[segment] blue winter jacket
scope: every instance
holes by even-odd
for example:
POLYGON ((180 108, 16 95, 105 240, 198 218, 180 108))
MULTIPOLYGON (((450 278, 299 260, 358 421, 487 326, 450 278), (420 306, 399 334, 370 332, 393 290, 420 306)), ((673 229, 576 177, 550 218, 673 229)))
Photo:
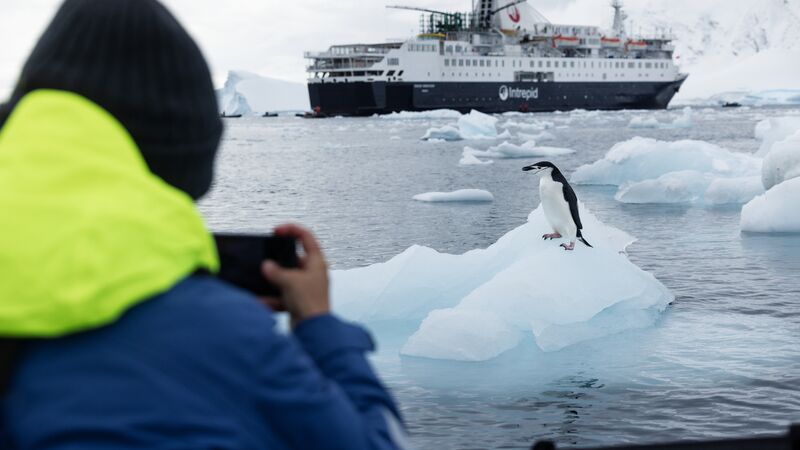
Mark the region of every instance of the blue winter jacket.
POLYGON ((3 401, 1 428, 5 449, 109 449, 132 448, 165 449, 394 449, 400 445, 400 418, 395 404, 364 357, 374 346, 366 331, 327 315, 302 322, 289 337, 276 331, 274 315, 251 296, 210 277, 194 276, 178 284, 169 292, 134 307, 113 325, 68 337, 28 344, 17 366, 8 396, 3 401))

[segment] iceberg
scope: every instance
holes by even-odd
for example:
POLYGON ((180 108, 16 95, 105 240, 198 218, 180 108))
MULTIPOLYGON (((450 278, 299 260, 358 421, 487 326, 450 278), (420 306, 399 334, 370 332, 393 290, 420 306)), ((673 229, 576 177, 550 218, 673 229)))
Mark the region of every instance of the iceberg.
POLYGON ((223 88, 217 91, 220 113, 225 113, 229 115, 240 114, 247 115, 255 113, 282 111, 304 111, 309 109, 308 89, 304 84, 272 79, 244 71, 229 71, 227 79, 223 88))
POLYGON ((774 144, 764 158, 762 170, 762 177, 763 187, 768 190, 785 181, 795 178, 800 177, 800 126, 792 136, 774 144))
POLYGON ((701 203, 711 205, 727 203, 745 203, 764 191, 754 182, 761 173, 762 160, 749 154, 735 153, 707 142, 688 140, 668 142, 638 137, 615 145, 601 160, 579 167, 571 177, 572 183, 587 185, 612 185, 620 187, 615 197, 619 201, 627 203, 701 203))
POLYGON ((623 251, 635 239, 623 231, 603 224, 581 204, 585 235, 595 248, 580 246, 573 252, 566 252, 555 242, 543 241, 541 235, 550 231, 541 207, 532 212, 525 224, 509 232, 486 249, 476 249, 460 255, 442 254, 428 247, 414 246, 387 262, 357 269, 332 272, 332 296, 335 310, 348 319, 367 323, 388 322, 408 323, 419 328, 407 340, 401 351, 406 356, 465 361, 483 361, 491 359, 515 347, 525 339, 533 339, 544 351, 556 351, 570 345, 632 329, 652 326, 674 297, 660 282, 631 263, 623 251))
POLYGON ((648 118, 640 117, 633 117, 629 123, 628 127, 636 129, 652 129, 659 128, 663 125, 654 117, 646 117, 648 118))
POLYGON ((762 233, 800 233, 800 178, 794 178, 774 186, 763 195, 755 198, 743 207, 741 216, 740 227, 743 232, 762 233))
POLYGON ((431 202, 435 203, 442 202, 490 202, 494 200, 493 195, 488 191, 477 189, 464 189, 451 192, 431 192, 417 195, 413 197, 414 200, 422 202, 431 202))
POLYGON ((536 146, 536 141, 529 141, 519 145, 513 144, 506 141, 499 145, 491 147, 484 151, 473 149, 468 147, 464 149, 464 154, 471 154, 476 157, 506 159, 512 159, 536 157, 542 157, 561 156, 574 153, 576 152, 571 149, 552 147, 536 146))

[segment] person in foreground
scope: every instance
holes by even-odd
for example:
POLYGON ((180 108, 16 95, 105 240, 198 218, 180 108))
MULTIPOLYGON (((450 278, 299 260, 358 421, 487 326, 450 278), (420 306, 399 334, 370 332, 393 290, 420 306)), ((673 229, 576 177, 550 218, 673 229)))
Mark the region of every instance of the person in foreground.
POLYGON ((327 268, 323 254, 312 233, 294 224, 277 228, 276 233, 298 238, 306 251, 300 269, 287 270, 266 262, 265 275, 283 289, 282 299, 260 300, 214 278, 218 263, 215 246, 193 202, 210 190, 214 158, 222 131, 209 70, 197 46, 170 13, 155 0, 67 0, 36 46, 5 109, 0 114, 0 370, 0 448, 9 449, 394 449, 402 446, 403 430, 398 408, 364 357, 374 346, 367 332, 330 315, 327 268), (275 318, 265 302, 287 309, 291 316, 292 334, 278 333, 275 318))

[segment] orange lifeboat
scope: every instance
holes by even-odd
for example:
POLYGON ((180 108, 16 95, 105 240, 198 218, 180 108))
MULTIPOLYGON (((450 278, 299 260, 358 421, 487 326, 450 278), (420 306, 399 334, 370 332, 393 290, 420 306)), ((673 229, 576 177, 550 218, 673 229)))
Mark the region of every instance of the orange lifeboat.
POLYGON ((579 37, 569 36, 556 35, 553 39, 553 47, 575 47, 579 45, 580 41, 579 37))
POLYGON ((607 37, 603 36, 605 37, 601 37, 601 45, 604 47, 614 48, 618 48, 621 47, 622 43, 620 38, 611 38, 607 37))
POLYGON ((625 45, 627 51, 636 50, 645 50, 647 47, 647 43, 644 41, 638 40, 640 41, 628 40, 625 45))

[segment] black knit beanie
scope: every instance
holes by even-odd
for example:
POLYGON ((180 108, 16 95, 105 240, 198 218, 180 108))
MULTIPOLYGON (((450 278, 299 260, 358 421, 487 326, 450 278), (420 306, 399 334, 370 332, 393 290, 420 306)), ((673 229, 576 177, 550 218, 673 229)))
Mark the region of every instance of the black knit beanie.
POLYGON ((169 11, 156 0, 66 0, 39 41, 25 65, 11 98, 0 112, 0 127, 19 100, 29 92, 39 89, 53 89, 75 92, 95 102, 116 117, 132 135, 152 172, 195 199, 202 197, 209 189, 212 181, 214 160, 223 129, 209 68, 197 45, 169 11))

